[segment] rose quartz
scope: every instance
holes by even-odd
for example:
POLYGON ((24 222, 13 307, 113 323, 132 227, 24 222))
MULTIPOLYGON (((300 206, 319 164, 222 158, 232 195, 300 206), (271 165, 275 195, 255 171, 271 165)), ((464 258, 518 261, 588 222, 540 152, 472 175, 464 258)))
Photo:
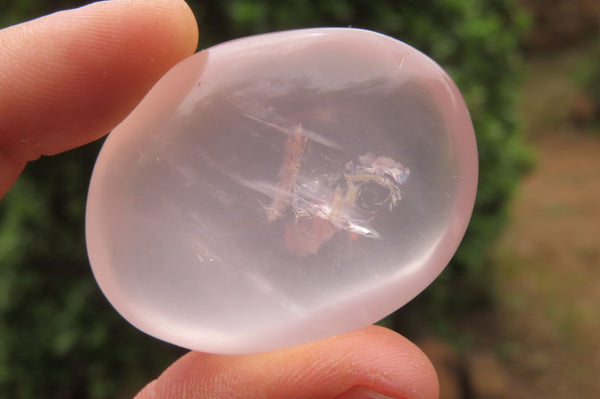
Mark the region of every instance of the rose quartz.
POLYGON ((449 262, 466 229, 475 198, 478 163, 475 139, 470 118, 460 93, 446 73, 434 61, 404 43, 376 33, 353 29, 310 29, 255 36, 218 45, 184 60, 164 76, 131 114, 109 136, 99 156, 91 182, 87 211, 87 242, 93 272, 104 294, 119 312, 136 327, 160 339, 194 350, 231 354, 265 351, 293 345, 367 326, 399 308, 428 286, 449 262))

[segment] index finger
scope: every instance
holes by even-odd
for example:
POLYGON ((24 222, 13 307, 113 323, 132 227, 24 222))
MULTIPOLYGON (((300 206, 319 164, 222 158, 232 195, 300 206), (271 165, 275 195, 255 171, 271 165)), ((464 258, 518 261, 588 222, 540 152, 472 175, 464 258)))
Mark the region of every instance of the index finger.
POLYGON ((91 142, 106 134, 132 110, 158 78, 177 62, 194 52, 197 46, 198 30, 193 14, 183 0, 114 0, 96 3, 80 8, 61 12, 0 30, 0 197, 7 191, 27 162, 43 155, 52 155, 91 142))

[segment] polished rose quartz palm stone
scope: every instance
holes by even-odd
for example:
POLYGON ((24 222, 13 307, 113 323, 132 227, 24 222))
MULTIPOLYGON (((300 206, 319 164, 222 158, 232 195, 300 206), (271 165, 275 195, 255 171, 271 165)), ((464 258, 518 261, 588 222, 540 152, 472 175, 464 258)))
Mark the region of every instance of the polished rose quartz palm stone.
POLYGON ((87 244, 93 272, 105 296, 130 323, 153 336, 187 348, 218 353, 249 353, 285 347, 364 327, 395 311, 428 286, 450 261, 466 229, 475 198, 477 175, 477 150, 471 120, 460 93, 446 73, 428 57, 404 43, 373 32, 354 29, 310 29, 255 36, 219 45, 185 59, 165 75, 126 120, 109 135, 94 169, 87 206, 87 244))

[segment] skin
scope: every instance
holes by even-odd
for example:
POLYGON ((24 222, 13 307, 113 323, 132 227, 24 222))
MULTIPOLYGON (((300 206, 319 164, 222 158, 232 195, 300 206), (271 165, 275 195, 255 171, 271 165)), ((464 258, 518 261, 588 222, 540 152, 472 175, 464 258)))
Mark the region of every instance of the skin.
MULTIPOLYGON (((28 162, 45 155, 54 155, 95 140, 106 134, 128 114, 158 79, 173 65, 196 50, 198 30, 192 11, 181 0, 119 0, 92 4, 88 6, 54 14, 0 31, 0 196, 5 194, 28 162)), ((278 351, 254 355, 228 356, 191 352, 181 358, 138 394, 138 399, 233 398, 339 399, 378 398, 434 399, 438 397, 438 384, 436 374, 430 362, 418 348, 395 332, 379 327, 370 328, 278 351)))

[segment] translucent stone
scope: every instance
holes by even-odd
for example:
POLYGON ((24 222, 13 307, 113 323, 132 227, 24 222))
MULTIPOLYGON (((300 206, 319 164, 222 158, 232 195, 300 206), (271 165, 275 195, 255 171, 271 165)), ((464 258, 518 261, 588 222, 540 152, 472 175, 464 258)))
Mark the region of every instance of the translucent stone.
POLYGON ((114 307, 133 325, 157 338, 194 350, 228 354, 257 352, 285 347, 364 327, 388 315, 422 291, 445 268, 464 234, 473 207, 477 176, 477 152, 472 125, 461 95, 447 74, 427 56, 397 40, 372 32, 353 29, 310 29, 269 34, 241 39, 213 47, 181 62, 161 79, 129 117, 110 134, 98 158, 90 186, 87 210, 87 240, 92 269, 102 290, 114 307))

